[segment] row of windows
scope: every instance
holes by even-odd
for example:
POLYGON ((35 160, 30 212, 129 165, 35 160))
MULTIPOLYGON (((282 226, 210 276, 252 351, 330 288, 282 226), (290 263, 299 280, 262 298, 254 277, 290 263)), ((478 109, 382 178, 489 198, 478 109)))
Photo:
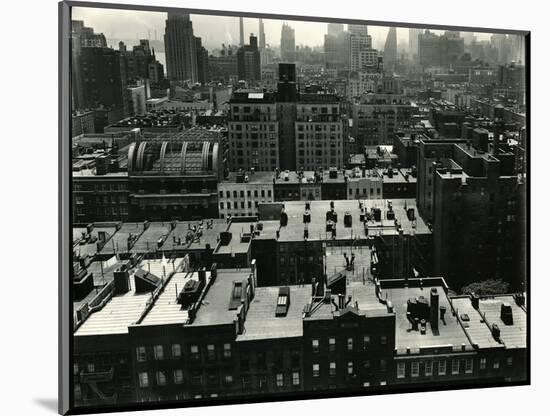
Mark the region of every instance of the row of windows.
MULTIPOLYGON (((362 195, 367 195, 368 188, 363 188, 362 191, 362 195)), ((376 195, 380 195, 381 193, 381 188, 376 188, 376 195)), ((349 195, 352 196, 354 192, 353 193, 354 189, 350 187, 349 191, 349 195)), ((360 188, 355 188, 355 193, 356 195, 360 194, 360 188)), ((374 188, 370 188, 370 195, 373 196, 374 196, 374 188)))
MULTIPOLYGON (((235 209, 235 210, 239 209, 238 204, 236 201, 233 205, 233 209, 231 202, 227 202, 227 210, 235 209)), ((241 200, 240 205, 240 209, 245 209, 245 202, 241 200)), ((251 209, 252 207, 252 201, 247 201, 247 208, 251 209)), ((258 208, 260 201, 255 201, 254 202, 254 208, 258 208)), ((219 205, 220 209, 224 210, 224 202, 220 202, 219 205)), ((266 201, 261 201, 263 203, 266 201)))
MULTIPOLYGON (((335 361, 329 362, 328 373, 329 377, 335 377, 337 374, 337 365, 335 361)), ((346 364, 345 371, 347 375, 354 375, 354 362, 349 360, 346 364)), ((316 378, 320 376, 320 364, 315 362, 312 366, 312 376, 316 378)), ((380 367, 380 371, 386 371, 387 367, 387 361, 383 359, 379 362, 380 367)), ((371 368, 371 361, 366 359, 363 363, 363 368, 367 370, 371 368)))
MULTIPOLYGON (((271 198, 272 194, 272 192, 269 188, 267 191, 263 189, 259 192, 257 189, 253 191, 254 197, 259 197, 259 193, 263 199, 267 193, 267 197, 271 198)), ((233 198, 239 198, 237 197, 243 198, 245 197, 245 193, 244 189, 239 191, 235 190, 232 192, 233 198)), ((250 198, 252 194, 252 190, 248 190, 246 191, 246 195, 249 199, 250 198)), ((225 194, 227 198, 231 198, 231 191, 227 190, 225 194)), ((224 191, 220 189, 219 193, 219 197, 222 198, 224 197, 224 191)))
MULTIPOLYGON (((345 341, 345 346, 347 351, 353 351, 354 349, 355 342, 353 337, 348 337, 345 341)), ((328 337, 328 351, 336 351, 337 341, 335 337, 328 337)), ((362 339, 362 348, 367 349, 371 344, 371 337, 368 335, 364 335, 362 339)), ((316 353, 320 351, 320 339, 312 339, 312 352, 316 353)), ((385 335, 381 335, 379 341, 381 345, 387 345, 387 338, 385 335)))
MULTIPOLYGON (((154 360, 163 360, 168 358, 165 353, 164 345, 153 345, 153 356, 154 360)), ((136 349, 136 358, 138 362, 143 362, 147 361, 147 348, 144 346, 138 346, 136 349)), ((182 357, 182 348, 181 344, 172 344, 170 350, 171 353, 170 358, 174 359, 178 359, 182 357)), ((216 359, 216 346, 213 344, 206 344, 206 355, 207 359, 212 360, 216 359)), ((190 358, 198 360, 201 353, 199 345, 190 345, 189 350, 190 358)), ((231 358, 232 355, 231 344, 225 343, 223 346, 223 358, 231 358)))

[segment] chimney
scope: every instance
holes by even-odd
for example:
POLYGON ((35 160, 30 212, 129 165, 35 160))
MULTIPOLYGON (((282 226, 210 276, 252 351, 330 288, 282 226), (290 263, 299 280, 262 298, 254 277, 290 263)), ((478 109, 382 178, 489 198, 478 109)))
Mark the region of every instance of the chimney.
POLYGON ((513 325, 513 312, 510 304, 508 303, 502 303, 501 306, 501 313, 500 315, 501 319, 505 325, 513 325))
POLYGON ((123 294, 128 292, 130 288, 129 277, 129 273, 127 268, 125 264, 124 264, 113 273, 114 277, 115 289, 115 295, 123 294))
POLYGON ((206 284, 206 271, 204 268, 200 268, 202 269, 199 269, 198 274, 199 282, 202 286, 203 288, 206 284))
POLYGON ((470 295, 472 307, 477 310, 479 309, 479 296, 473 293, 470 294, 470 295))
POLYGON ((439 296, 438 292, 436 288, 432 288, 430 294, 430 323, 432 330, 437 330, 439 322, 439 296))

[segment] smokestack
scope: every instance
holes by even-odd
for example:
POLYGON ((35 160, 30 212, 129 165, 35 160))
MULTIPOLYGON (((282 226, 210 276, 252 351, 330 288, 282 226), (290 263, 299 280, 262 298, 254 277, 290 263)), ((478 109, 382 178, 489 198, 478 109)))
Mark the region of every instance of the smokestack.
POLYGON ((430 323, 432 330, 437 330, 439 321, 439 296, 438 292, 436 288, 432 288, 430 294, 430 323))

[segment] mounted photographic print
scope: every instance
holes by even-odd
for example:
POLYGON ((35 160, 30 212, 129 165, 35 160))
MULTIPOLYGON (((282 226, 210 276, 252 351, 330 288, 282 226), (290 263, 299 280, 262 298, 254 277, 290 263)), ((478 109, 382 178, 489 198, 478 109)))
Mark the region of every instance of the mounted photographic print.
POLYGON ((444 26, 444 20, 428 25, 78 2, 60 2, 60 413, 83 413, 350 396, 529 384, 529 31, 444 26))

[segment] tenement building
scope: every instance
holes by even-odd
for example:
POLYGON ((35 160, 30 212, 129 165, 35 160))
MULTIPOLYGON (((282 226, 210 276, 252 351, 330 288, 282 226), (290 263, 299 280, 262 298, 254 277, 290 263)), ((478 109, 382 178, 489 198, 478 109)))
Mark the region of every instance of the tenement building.
POLYGON ((525 226, 525 208, 524 203, 525 183, 514 167, 515 155, 501 150, 498 142, 489 141, 487 132, 479 131, 472 141, 460 140, 420 140, 417 197, 419 213, 433 230, 434 254, 434 272, 445 276, 452 288, 459 289, 469 282, 492 278, 504 279, 518 289, 522 288, 519 276, 525 276, 522 269, 520 229, 525 226))
MULTIPOLYGON (((432 277, 382 280, 345 281, 351 275, 348 265, 340 268, 344 278, 314 280, 309 284, 261 287, 257 283, 260 277, 253 261, 242 269, 203 268, 193 269, 185 258, 152 260, 131 259, 120 264, 113 260, 104 265, 114 270, 107 279, 93 279, 81 304, 79 318, 75 326, 75 401, 81 405, 117 404, 166 400, 200 400, 235 396, 262 397, 330 389, 363 392, 395 385, 406 387, 415 382, 428 386, 443 382, 458 386, 465 383, 512 382, 525 379, 526 344, 524 296, 520 294, 481 298, 476 295, 451 297, 444 279, 432 277)), ((75 271, 75 285, 90 276, 86 263, 75 271)))

